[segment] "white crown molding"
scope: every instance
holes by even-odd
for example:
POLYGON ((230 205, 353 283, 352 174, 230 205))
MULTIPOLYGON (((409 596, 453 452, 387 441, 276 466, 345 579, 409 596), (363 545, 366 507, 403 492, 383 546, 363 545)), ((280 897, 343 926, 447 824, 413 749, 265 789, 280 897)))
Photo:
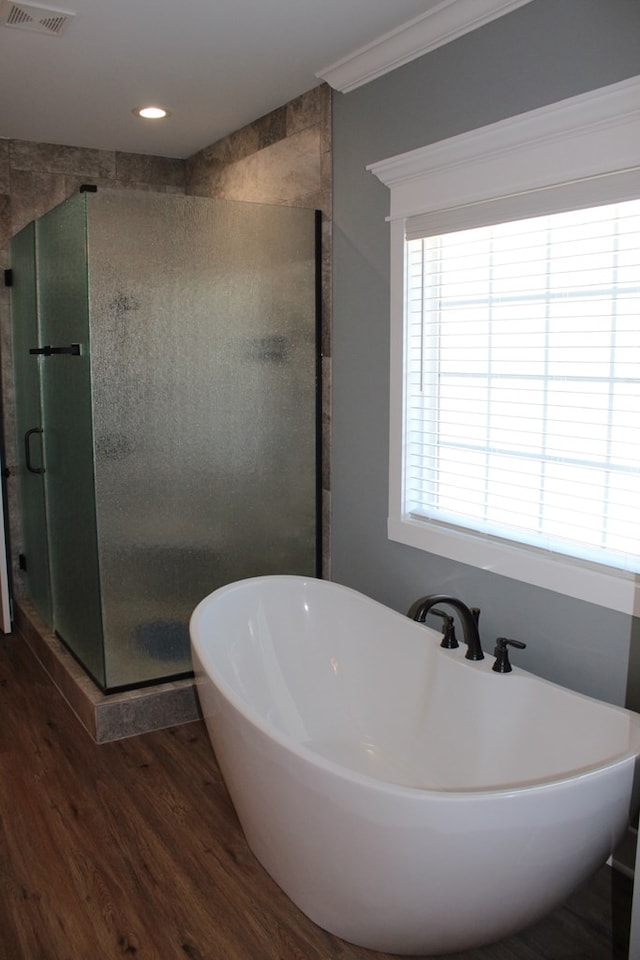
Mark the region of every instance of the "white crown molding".
POLYGON ((632 78, 571 98, 369 165, 367 169, 391 189, 391 219, 455 207, 640 166, 640 75, 632 78))
POLYGON ((532 0, 444 0, 434 8, 316 73, 317 77, 324 80, 332 87, 340 92, 347 93, 429 52, 522 6, 532 0))

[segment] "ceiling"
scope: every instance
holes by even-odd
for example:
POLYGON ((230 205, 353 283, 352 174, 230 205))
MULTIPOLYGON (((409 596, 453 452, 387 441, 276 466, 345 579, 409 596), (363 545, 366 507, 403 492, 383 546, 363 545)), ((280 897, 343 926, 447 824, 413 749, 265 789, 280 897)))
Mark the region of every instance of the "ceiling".
MULTIPOLYGON (((0 25, 0 137, 185 158, 319 84, 318 73, 383 35, 432 10, 458 2, 452 0, 298 0, 73 0, 54 8, 71 14, 62 33, 42 33, 0 25), (144 121, 132 115, 133 108, 150 103, 169 107, 172 116, 162 121, 144 121)), ((30 9, 16 0, 0 0, 0 14, 7 13, 10 3, 30 9)), ((48 0, 29 0, 53 9, 48 0)))

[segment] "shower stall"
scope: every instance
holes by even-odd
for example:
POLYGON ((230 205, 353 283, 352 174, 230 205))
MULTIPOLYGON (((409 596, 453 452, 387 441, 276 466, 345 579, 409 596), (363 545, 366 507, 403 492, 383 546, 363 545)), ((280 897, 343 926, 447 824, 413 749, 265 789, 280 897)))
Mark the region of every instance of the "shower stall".
POLYGON ((39 614, 106 693, 190 675, 188 619, 197 602, 218 586, 249 576, 278 573, 319 574, 319 419, 318 216, 314 210, 133 191, 107 191, 88 187, 18 233, 10 242, 12 342, 14 365, 24 592, 39 614))

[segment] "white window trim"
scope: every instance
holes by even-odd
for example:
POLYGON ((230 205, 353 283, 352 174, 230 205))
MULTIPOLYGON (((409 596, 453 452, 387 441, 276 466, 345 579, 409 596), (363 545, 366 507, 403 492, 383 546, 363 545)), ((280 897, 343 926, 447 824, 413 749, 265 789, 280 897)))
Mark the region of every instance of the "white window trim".
POLYGON ((640 169, 640 76, 369 165, 368 169, 390 188, 391 254, 391 371, 390 490, 388 532, 390 539, 454 560, 631 615, 640 616, 640 576, 562 557, 528 547, 503 543, 482 535, 461 533, 402 516, 403 409, 404 265, 405 218, 457 207, 464 215, 464 207, 621 172, 620 182, 627 182, 625 172, 640 169))

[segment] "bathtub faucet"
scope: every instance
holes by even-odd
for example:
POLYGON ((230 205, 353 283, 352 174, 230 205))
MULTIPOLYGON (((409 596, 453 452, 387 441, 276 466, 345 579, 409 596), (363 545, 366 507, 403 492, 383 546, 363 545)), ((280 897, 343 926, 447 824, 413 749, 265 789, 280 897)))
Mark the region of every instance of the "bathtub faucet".
POLYGON ((484 659, 479 633, 477 619, 480 612, 475 608, 471 609, 457 598, 444 595, 432 595, 417 600, 409 610, 408 616, 420 623, 424 623, 428 612, 437 605, 446 604, 452 607, 457 611, 462 625, 464 640, 467 645, 466 659, 479 660, 484 659))

